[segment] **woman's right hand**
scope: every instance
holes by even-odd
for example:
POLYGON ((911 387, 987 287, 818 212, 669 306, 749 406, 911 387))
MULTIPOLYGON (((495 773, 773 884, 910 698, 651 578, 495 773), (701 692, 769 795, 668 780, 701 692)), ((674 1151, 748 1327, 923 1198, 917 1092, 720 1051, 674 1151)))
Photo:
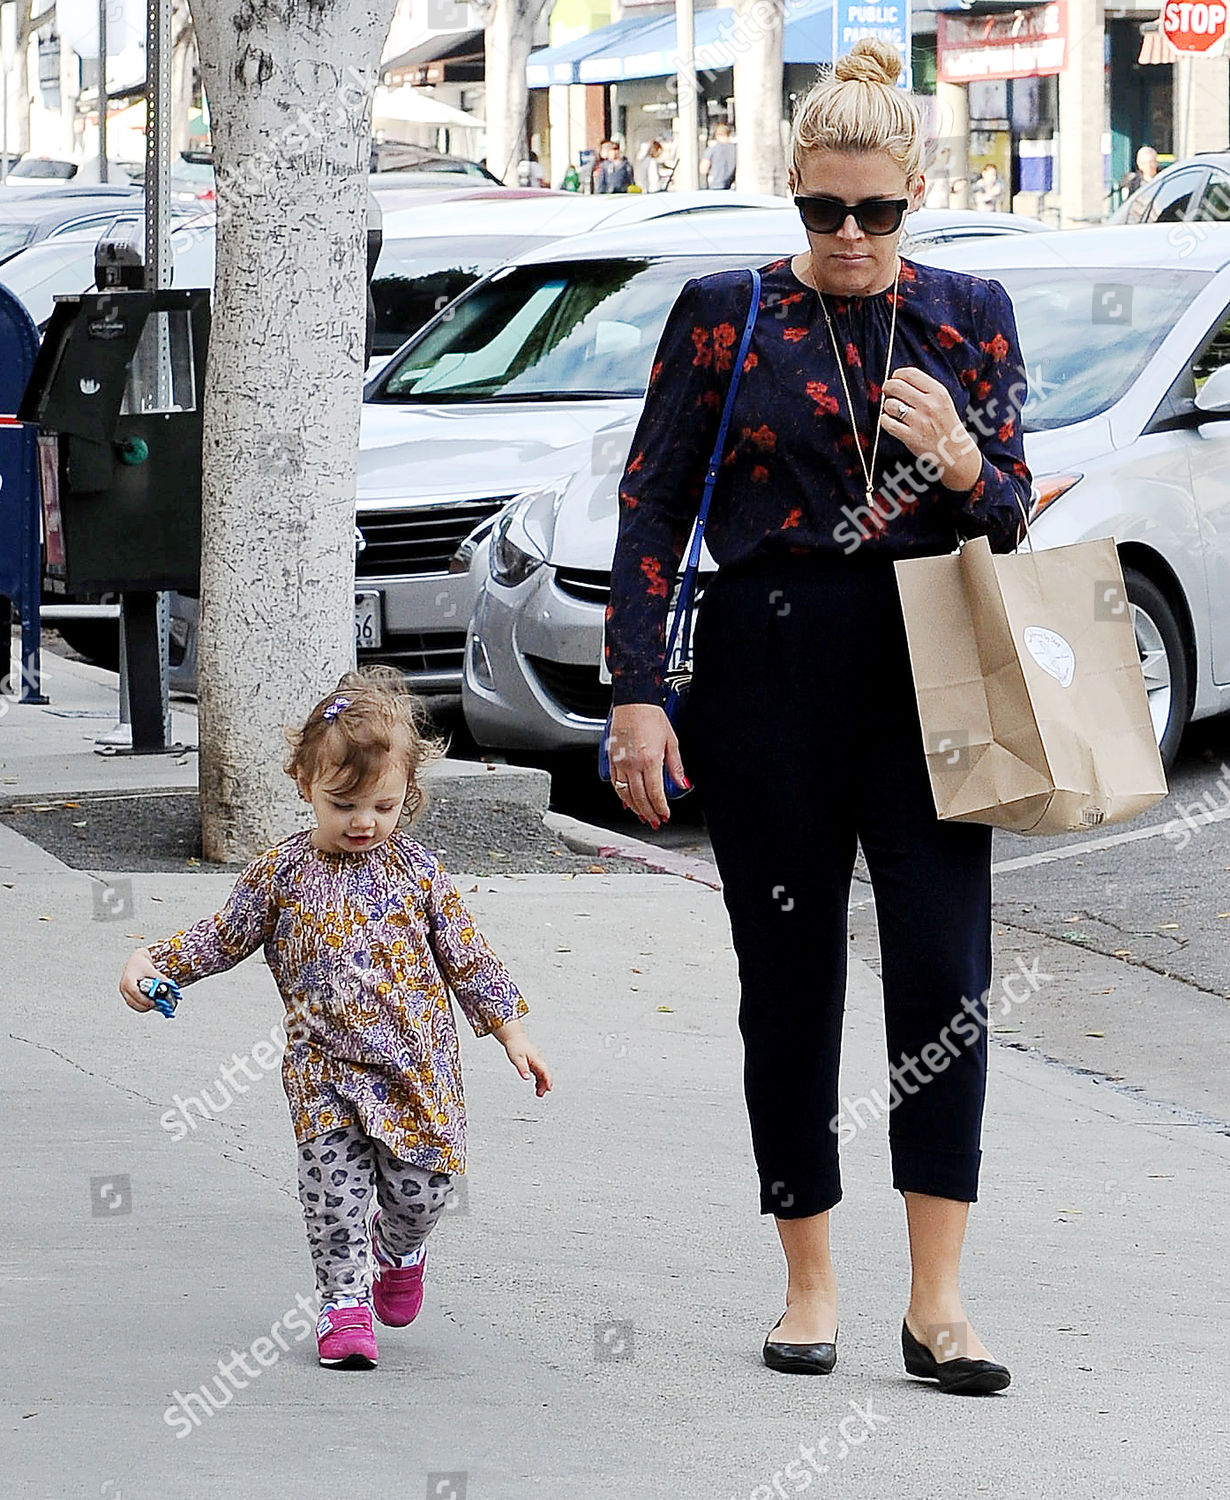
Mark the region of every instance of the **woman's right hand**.
POLYGON ((130 955, 119 983, 119 990, 128 1006, 136 1011, 145 1012, 155 1008, 155 1003, 138 988, 139 981, 151 978, 159 980, 165 978, 153 964, 149 950, 139 947, 130 955))
POLYGON ((670 818, 669 803, 664 793, 663 765, 681 787, 689 787, 683 768, 677 736, 664 710, 656 704, 625 704, 614 707, 608 748, 612 783, 621 801, 655 829, 670 818))

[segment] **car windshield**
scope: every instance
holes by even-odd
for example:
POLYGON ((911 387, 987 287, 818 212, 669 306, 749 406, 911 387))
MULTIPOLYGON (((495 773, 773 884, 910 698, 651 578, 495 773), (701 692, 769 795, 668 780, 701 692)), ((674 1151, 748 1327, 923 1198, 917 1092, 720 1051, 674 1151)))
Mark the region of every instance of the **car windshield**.
POLYGON ((670 307, 686 279, 734 264, 717 257, 678 257, 659 261, 623 259, 512 268, 478 287, 414 343, 378 381, 372 399, 441 403, 488 400, 537 400, 644 395, 651 359, 670 307))
POLYGON ((392 354, 439 311, 482 276, 551 238, 547 236, 493 236, 474 241, 467 249, 459 248, 458 238, 384 240, 371 287, 376 316, 374 353, 392 354))
POLYGON ((1102 413, 1126 393, 1191 300, 1209 280, 1209 273, 1166 269, 1016 268, 992 271, 1012 298, 1030 388, 1022 419, 1026 432, 1062 427, 1102 413))
POLYGON ((34 230, 29 223, 11 223, 0 223, 0 262, 6 261, 19 252, 29 241, 34 230))

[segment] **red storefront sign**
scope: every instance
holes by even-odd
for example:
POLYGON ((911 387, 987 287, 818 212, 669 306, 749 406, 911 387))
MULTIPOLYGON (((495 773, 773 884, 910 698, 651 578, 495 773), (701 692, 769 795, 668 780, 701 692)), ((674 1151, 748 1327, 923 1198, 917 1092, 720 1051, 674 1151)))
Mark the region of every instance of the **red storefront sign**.
MULTIPOLYGON (((980 80, 1030 77, 1061 73, 1066 63, 1068 24, 1066 0, 1054 0, 1050 3, 1026 7, 1012 12, 975 17, 941 13, 937 16, 938 72, 944 82, 962 84, 980 80)), ((1188 10, 1187 0, 1175 0, 1188 10)))
POLYGON ((1181 51, 1203 53, 1219 47, 1227 37, 1228 6, 1220 0, 1200 1, 1191 4, 1188 0, 1169 0, 1162 11, 1161 22, 1163 33, 1175 48, 1181 51))

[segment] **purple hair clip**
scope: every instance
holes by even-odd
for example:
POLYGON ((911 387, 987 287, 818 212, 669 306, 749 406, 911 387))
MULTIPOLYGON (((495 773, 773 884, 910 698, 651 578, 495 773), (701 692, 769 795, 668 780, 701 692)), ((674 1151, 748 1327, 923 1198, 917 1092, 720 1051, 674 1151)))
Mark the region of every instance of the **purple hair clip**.
POLYGON ((334 720, 342 710, 351 705, 351 699, 343 697, 336 697, 323 711, 323 718, 330 721, 334 720))

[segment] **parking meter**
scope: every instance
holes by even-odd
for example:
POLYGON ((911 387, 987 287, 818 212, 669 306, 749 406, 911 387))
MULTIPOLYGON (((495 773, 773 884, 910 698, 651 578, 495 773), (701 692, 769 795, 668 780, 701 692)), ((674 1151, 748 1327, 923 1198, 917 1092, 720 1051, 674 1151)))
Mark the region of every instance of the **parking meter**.
POLYGON ((158 590, 199 589, 201 491, 202 399, 209 328, 208 289, 146 291, 118 289, 57 299, 18 415, 38 425, 44 520, 44 583, 48 592, 76 595, 116 590, 124 595, 133 750, 163 749, 159 645, 154 599, 158 590))

